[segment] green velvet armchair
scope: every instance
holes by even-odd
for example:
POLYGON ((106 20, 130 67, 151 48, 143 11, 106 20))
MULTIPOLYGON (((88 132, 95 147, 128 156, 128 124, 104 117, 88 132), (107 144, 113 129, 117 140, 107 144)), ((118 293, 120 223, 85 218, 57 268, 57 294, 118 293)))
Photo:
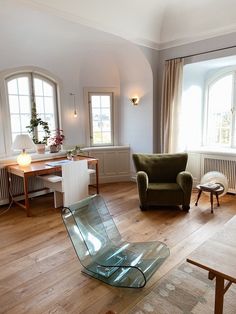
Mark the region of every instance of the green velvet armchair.
POLYGON ((137 181, 140 203, 140 209, 144 210, 153 205, 182 205, 183 210, 188 211, 190 208, 190 201, 193 181, 192 176, 189 172, 185 171, 188 157, 187 153, 181 153, 177 154, 133 154, 133 159, 137 174, 137 181))

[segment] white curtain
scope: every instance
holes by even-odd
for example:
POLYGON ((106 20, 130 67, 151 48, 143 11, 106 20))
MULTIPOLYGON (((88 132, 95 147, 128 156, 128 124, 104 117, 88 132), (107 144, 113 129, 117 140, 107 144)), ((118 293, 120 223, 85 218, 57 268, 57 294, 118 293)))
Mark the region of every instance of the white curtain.
POLYGON ((181 151, 180 142, 180 130, 181 108, 182 85, 183 75, 183 70, 184 60, 180 58, 176 59, 165 61, 165 66, 164 79, 162 100, 161 117, 162 141, 162 153, 175 153, 181 151))

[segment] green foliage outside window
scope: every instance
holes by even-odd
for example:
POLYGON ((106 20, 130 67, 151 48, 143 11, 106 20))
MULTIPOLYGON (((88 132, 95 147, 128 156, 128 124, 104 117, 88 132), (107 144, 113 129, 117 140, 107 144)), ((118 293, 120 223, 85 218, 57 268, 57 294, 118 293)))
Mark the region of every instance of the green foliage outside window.
POLYGON ((50 132, 48 123, 44 121, 39 117, 36 111, 36 107, 37 106, 33 105, 31 115, 30 125, 26 127, 31 136, 34 143, 37 144, 47 144, 47 141, 50 136, 51 132, 50 132), (38 126, 41 126, 44 132, 44 136, 42 140, 40 141, 38 138, 38 126))

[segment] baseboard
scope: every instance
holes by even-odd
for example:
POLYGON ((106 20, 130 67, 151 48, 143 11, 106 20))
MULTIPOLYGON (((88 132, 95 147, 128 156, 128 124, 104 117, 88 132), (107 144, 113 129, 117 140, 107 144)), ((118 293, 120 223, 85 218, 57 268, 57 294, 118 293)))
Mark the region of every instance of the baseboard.
POLYGON ((99 183, 109 183, 122 182, 131 181, 131 179, 129 175, 125 175, 127 176, 123 176, 115 177, 117 176, 112 177, 114 176, 109 177, 105 176, 107 177, 100 177, 99 179, 99 183))
MULTIPOLYGON (((120 175, 118 176, 99 176, 99 184, 106 183, 123 182, 132 181, 130 175, 120 175)), ((95 184, 95 178, 91 178, 90 184, 95 184)))

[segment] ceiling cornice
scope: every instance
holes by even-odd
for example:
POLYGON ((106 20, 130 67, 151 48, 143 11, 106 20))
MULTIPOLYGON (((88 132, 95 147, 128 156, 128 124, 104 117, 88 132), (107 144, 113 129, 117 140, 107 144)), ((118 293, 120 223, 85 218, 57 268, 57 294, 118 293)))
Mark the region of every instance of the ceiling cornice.
POLYGON ((103 32, 117 36, 121 38, 129 41, 133 43, 153 49, 158 50, 163 50, 180 46, 193 43, 199 41, 208 39, 236 32, 236 23, 229 26, 216 29, 209 31, 203 32, 200 34, 187 37, 184 37, 169 41, 164 41, 156 42, 148 39, 142 38, 134 38, 130 35, 125 34, 119 29, 109 28, 109 31, 106 25, 96 22, 92 20, 83 18, 77 15, 63 11, 42 3, 36 0, 21 0, 21 2, 25 3, 33 8, 49 13, 53 15, 64 19, 65 20, 95 29, 103 32))
POLYGON ((225 27, 216 29, 212 31, 204 32, 203 32, 200 34, 194 36, 176 39, 171 41, 161 42, 158 44, 159 50, 162 50, 184 45, 189 44, 200 41, 217 37, 230 34, 236 32, 236 24, 232 24, 232 25, 225 27))

